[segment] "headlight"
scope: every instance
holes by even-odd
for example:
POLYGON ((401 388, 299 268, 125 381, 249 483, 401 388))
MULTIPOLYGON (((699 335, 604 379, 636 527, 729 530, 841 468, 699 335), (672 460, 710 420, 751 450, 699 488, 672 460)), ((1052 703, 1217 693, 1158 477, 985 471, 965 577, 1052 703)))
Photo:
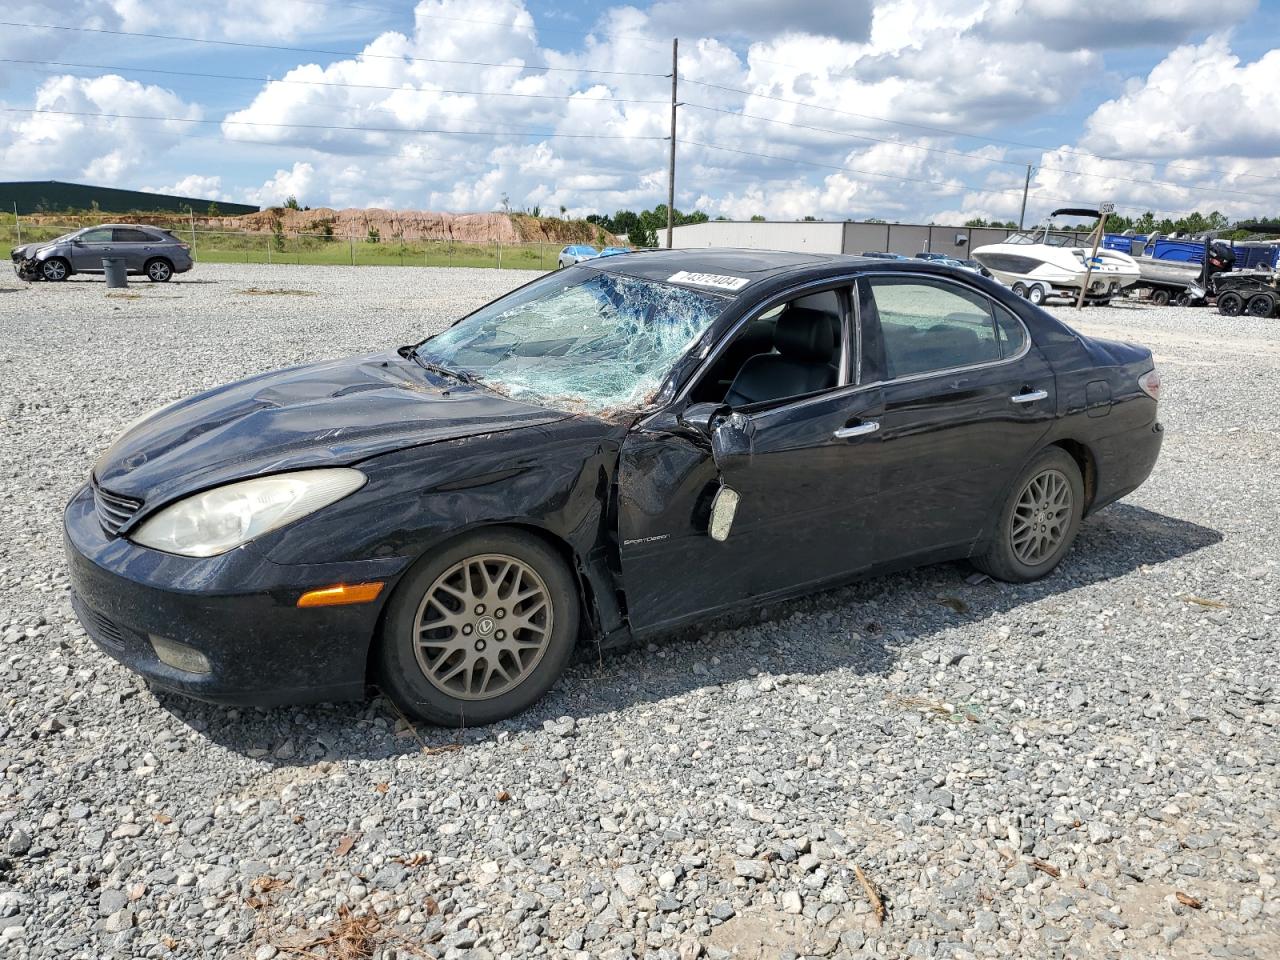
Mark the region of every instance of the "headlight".
POLYGON ((293 472, 233 483, 197 494, 166 507, 145 521, 130 538, 138 544, 167 552, 193 557, 207 557, 221 554, 341 499, 365 485, 366 477, 358 470, 346 468, 329 468, 293 472))

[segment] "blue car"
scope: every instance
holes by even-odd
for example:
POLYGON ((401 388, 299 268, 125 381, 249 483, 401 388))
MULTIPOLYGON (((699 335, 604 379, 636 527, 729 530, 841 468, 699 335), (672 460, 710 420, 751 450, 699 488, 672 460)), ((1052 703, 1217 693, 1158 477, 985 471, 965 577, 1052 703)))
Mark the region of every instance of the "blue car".
POLYGON ((626 247, 609 246, 602 249, 599 254, 600 257, 614 256, 632 252, 630 248, 626 247))
POLYGON ((558 259, 558 268, 562 268, 575 265, 596 258, 602 254, 594 246, 587 244, 573 244, 563 248, 558 259))

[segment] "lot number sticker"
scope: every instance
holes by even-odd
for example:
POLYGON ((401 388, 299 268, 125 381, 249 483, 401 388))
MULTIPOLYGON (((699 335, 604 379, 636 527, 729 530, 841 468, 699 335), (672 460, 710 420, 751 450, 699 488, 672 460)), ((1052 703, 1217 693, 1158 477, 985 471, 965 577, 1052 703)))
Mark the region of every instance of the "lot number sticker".
POLYGON ((679 271, 668 278, 669 282, 737 291, 741 289, 751 281, 747 278, 701 273, 692 273, 684 271, 679 271))

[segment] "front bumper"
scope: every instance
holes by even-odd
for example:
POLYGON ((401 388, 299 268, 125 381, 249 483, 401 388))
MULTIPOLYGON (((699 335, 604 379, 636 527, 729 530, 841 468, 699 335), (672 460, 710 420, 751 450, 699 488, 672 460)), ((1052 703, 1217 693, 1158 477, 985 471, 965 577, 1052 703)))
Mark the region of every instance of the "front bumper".
POLYGON ((402 558, 310 565, 279 565, 249 545, 212 558, 185 558, 141 547, 121 537, 108 535, 99 524, 87 484, 69 502, 64 517, 64 538, 69 567, 73 607, 89 635, 104 652, 158 686, 213 702, 262 705, 355 699, 363 697, 368 650, 384 603, 408 561, 402 558), (302 592, 331 584, 384 580, 388 584, 374 603, 299 610, 295 604, 302 592), (188 673, 160 661, 149 638, 153 635, 174 640, 199 650, 210 663, 209 673, 188 673))

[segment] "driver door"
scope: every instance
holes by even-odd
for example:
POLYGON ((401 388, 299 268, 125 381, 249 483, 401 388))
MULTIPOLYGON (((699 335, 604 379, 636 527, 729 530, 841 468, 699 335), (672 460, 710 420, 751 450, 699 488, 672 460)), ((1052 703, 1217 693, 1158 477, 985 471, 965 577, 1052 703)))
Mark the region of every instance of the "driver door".
MULTIPOLYGON (((870 532, 880 473, 878 421, 882 408, 879 386, 858 386, 850 346, 856 339, 856 319, 848 314, 849 300, 839 291, 841 372, 834 386, 802 396, 776 398, 736 408, 721 404, 717 413, 697 424, 687 408, 682 417, 666 411, 635 427, 623 443, 619 474, 618 527, 629 620, 636 633, 667 627, 696 616, 846 578, 871 565, 875 544, 870 532), (712 502, 722 486, 734 490, 740 499, 726 538, 720 542, 708 535, 712 502)), ((704 378, 718 376, 714 354, 703 373, 704 378)), ((740 332, 753 327, 750 318, 739 327, 740 332)))
POLYGON ((102 272, 102 258, 111 256, 114 248, 112 227, 103 227, 87 230, 72 243, 72 267, 77 272, 102 272))

